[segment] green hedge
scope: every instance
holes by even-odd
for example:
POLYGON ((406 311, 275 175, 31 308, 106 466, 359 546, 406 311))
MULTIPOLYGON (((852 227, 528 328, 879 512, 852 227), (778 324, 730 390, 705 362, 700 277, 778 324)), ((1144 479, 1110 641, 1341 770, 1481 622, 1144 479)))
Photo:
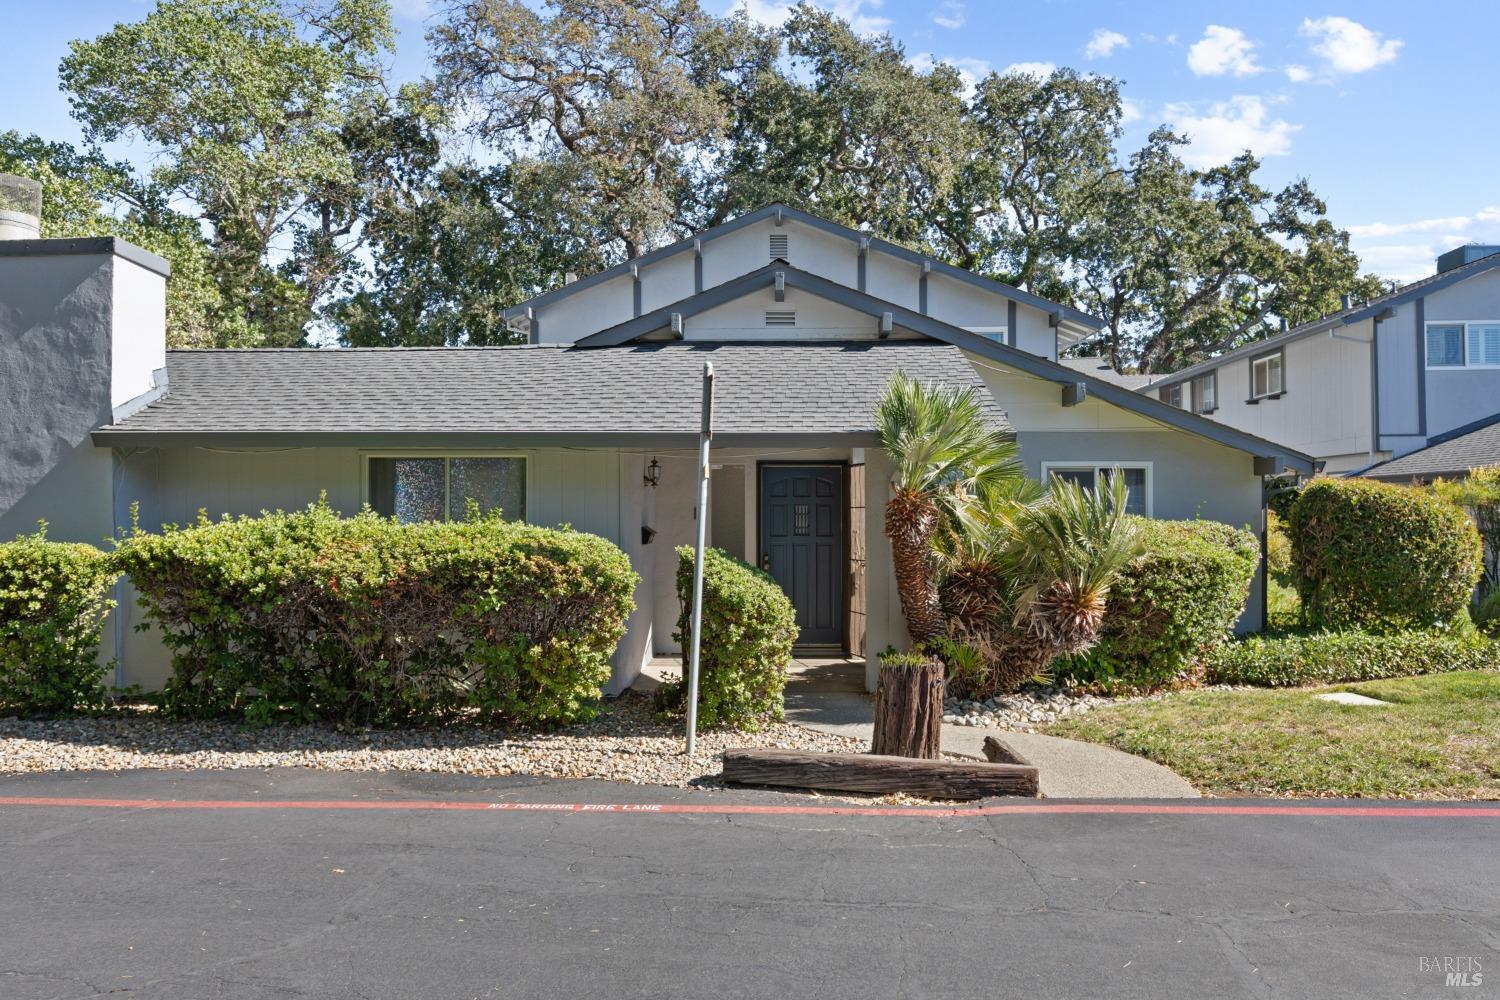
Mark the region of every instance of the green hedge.
POLYGON ((99 708, 105 699, 104 678, 111 665, 98 659, 101 621, 114 604, 106 595, 119 574, 110 555, 86 544, 47 542, 44 523, 38 533, 0 544, 0 712, 58 713, 99 708))
MULTIPOLYGON (((705 551, 702 632, 697 720, 704 726, 724 725, 753 728, 768 719, 779 720, 783 714, 783 693, 793 645, 798 634, 795 611, 789 599, 772 577, 716 548, 705 551)), ((685 678, 690 647, 694 548, 685 546, 678 548, 677 590, 682 609, 674 637, 682 646, 685 678)), ((685 697, 684 680, 662 686, 658 700, 662 710, 680 715, 685 697)))
POLYGON ((439 720, 469 709, 523 723, 551 726, 590 718, 610 673, 609 657, 623 634, 638 577, 619 548, 597 536, 478 517, 468 521, 402 524, 367 511, 347 520, 320 503, 300 512, 208 521, 156 535, 136 533, 122 543, 118 556, 172 655, 173 673, 161 696, 164 709, 183 716, 231 716, 250 722, 329 720, 344 724, 378 725, 439 720))
POLYGON ((1256 685, 1278 687, 1360 681, 1462 670, 1500 669, 1500 643, 1466 628, 1447 631, 1426 630, 1383 634, 1343 631, 1277 636, 1252 636, 1223 646, 1210 657, 1208 680, 1213 683, 1256 685))
POLYGON ((1162 521, 1136 517, 1145 549, 1111 586, 1098 643, 1086 653, 1058 661, 1051 671, 1059 677, 1114 688, 1147 688, 1159 686, 1199 669, 1205 656, 1228 639, 1243 609, 1259 562, 1259 544, 1251 533, 1212 521, 1162 521))
POLYGON ((1481 540, 1464 511, 1419 489, 1364 480, 1319 478, 1305 487, 1292 507, 1288 526, 1304 624, 1316 628, 1394 631, 1439 627, 1467 617, 1467 607, 1482 570, 1481 540))

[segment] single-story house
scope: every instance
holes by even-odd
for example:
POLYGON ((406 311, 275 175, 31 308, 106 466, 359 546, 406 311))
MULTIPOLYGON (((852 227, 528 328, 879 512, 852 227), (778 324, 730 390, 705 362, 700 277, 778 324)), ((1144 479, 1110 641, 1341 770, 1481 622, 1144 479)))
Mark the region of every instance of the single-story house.
MULTIPOLYGON (((502 348, 165 351, 164 262, 116 239, 0 241, 0 536, 9 537, 47 517, 52 537, 101 542, 137 508, 142 526, 305 505, 324 493, 335 508, 351 513, 364 505, 405 518, 447 517, 471 498, 537 524, 569 524, 619 543, 642 577, 627 635, 616 652, 612 691, 628 686, 652 656, 676 651, 675 546, 692 542, 695 517, 706 516, 710 543, 769 569, 797 605, 803 648, 864 658, 906 640, 882 521, 890 480, 871 415, 893 372, 981 391, 992 423, 1015 436, 1030 474, 1090 481, 1125 475, 1133 509, 1156 518, 1210 518, 1260 529, 1264 475, 1312 471, 1312 458, 1057 362, 1059 351, 1097 331, 1098 319, 867 234, 776 204, 517 305, 506 318, 528 344, 502 348), (709 510, 696 511, 696 451, 703 362, 714 362, 717 394, 709 510)), ((103 653, 118 657, 117 682, 153 687, 167 676, 168 659, 124 586, 103 653)), ((1261 600, 1253 595, 1240 627, 1259 627, 1261 600)))

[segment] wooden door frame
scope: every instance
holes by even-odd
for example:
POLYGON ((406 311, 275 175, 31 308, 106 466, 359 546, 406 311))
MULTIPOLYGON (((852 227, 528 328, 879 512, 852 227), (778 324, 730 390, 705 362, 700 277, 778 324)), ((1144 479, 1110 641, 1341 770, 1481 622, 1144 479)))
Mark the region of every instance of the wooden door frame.
POLYGON ((798 460, 756 459, 755 498, 756 496, 754 535, 756 543, 755 567, 762 568, 762 526, 764 490, 763 469, 769 467, 820 467, 840 470, 842 497, 839 505, 843 554, 841 571, 847 579, 841 588, 840 637, 839 647, 844 656, 848 656, 850 651, 849 632, 850 587, 847 582, 850 556, 849 475, 850 459, 798 460))

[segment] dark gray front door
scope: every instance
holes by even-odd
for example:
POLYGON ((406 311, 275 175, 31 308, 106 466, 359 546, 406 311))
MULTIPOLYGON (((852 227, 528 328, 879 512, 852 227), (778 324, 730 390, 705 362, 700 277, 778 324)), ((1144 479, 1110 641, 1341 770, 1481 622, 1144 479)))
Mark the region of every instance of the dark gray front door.
POLYGON ((839 466, 787 466, 767 465, 761 467, 760 535, 761 567, 769 571, 793 601, 800 630, 798 645, 842 646, 844 641, 844 527, 843 468, 839 466))

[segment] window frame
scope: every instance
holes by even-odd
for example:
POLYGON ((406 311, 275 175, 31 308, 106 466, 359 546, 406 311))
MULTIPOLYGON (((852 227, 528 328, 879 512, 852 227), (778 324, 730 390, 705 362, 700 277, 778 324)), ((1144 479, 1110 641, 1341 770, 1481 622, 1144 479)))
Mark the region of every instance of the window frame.
POLYGON ((373 507, 370 491, 370 459, 444 459, 444 522, 451 522, 451 460, 457 458, 487 458, 520 459, 524 461, 524 496, 527 514, 519 519, 505 518, 520 523, 530 523, 534 492, 534 453, 526 451, 474 449, 411 448, 364 450, 358 452, 361 476, 360 491, 362 507, 373 507))
POLYGON ((1144 517, 1154 517, 1154 463, 1150 461, 1123 461, 1057 460, 1041 462, 1041 477, 1044 483, 1050 483, 1051 475, 1054 471, 1081 471, 1092 470, 1095 477, 1095 485, 1098 486, 1101 471, 1113 469, 1144 469, 1145 479, 1144 517))
POLYGON ((1473 363, 1469 350, 1469 340, 1470 326, 1500 326, 1500 320, 1474 319, 1472 320, 1440 320, 1424 321, 1423 334, 1424 370, 1447 372, 1463 370, 1500 370, 1500 364, 1473 363), (1435 365, 1430 362, 1430 355, 1428 351, 1428 341, 1429 331, 1434 327, 1459 327, 1462 362, 1456 365, 1435 365))
POLYGON ((1219 407, 1219 395, 1217 383, 1217 368, 1192 378, 1192 412, 1202 415, 1213 414, 1219 407), (1213 385, 1213 405, 1206 407, 1202 406, 1202 392, 1200 387, 1210 380, 1213 385))
MULTIPOLYGON (((1262 400, 1277 399, 1284 395, 1286 390, 1287 366, 1284 347, 1253 356, 1248 360, 1249 392, 1247 402, 1254 404, 1262 400), (1258 362, 1267 361, 1277 357, 1280 361, 1280 388, 1260 394, 1255 393, 1255 369, 1258 362)), ((1269 389, 1269 375, 1267 381, 1269 389)))
POLYGON ((1159 388, 1157 394, 1158 400, 1170 406, 1183 409, 1182 395, 1183 391, 1183 383, 1178 382, 1171 385, 1159 388), (1167 392, 1171 397, 1162 395, 1167 392))

